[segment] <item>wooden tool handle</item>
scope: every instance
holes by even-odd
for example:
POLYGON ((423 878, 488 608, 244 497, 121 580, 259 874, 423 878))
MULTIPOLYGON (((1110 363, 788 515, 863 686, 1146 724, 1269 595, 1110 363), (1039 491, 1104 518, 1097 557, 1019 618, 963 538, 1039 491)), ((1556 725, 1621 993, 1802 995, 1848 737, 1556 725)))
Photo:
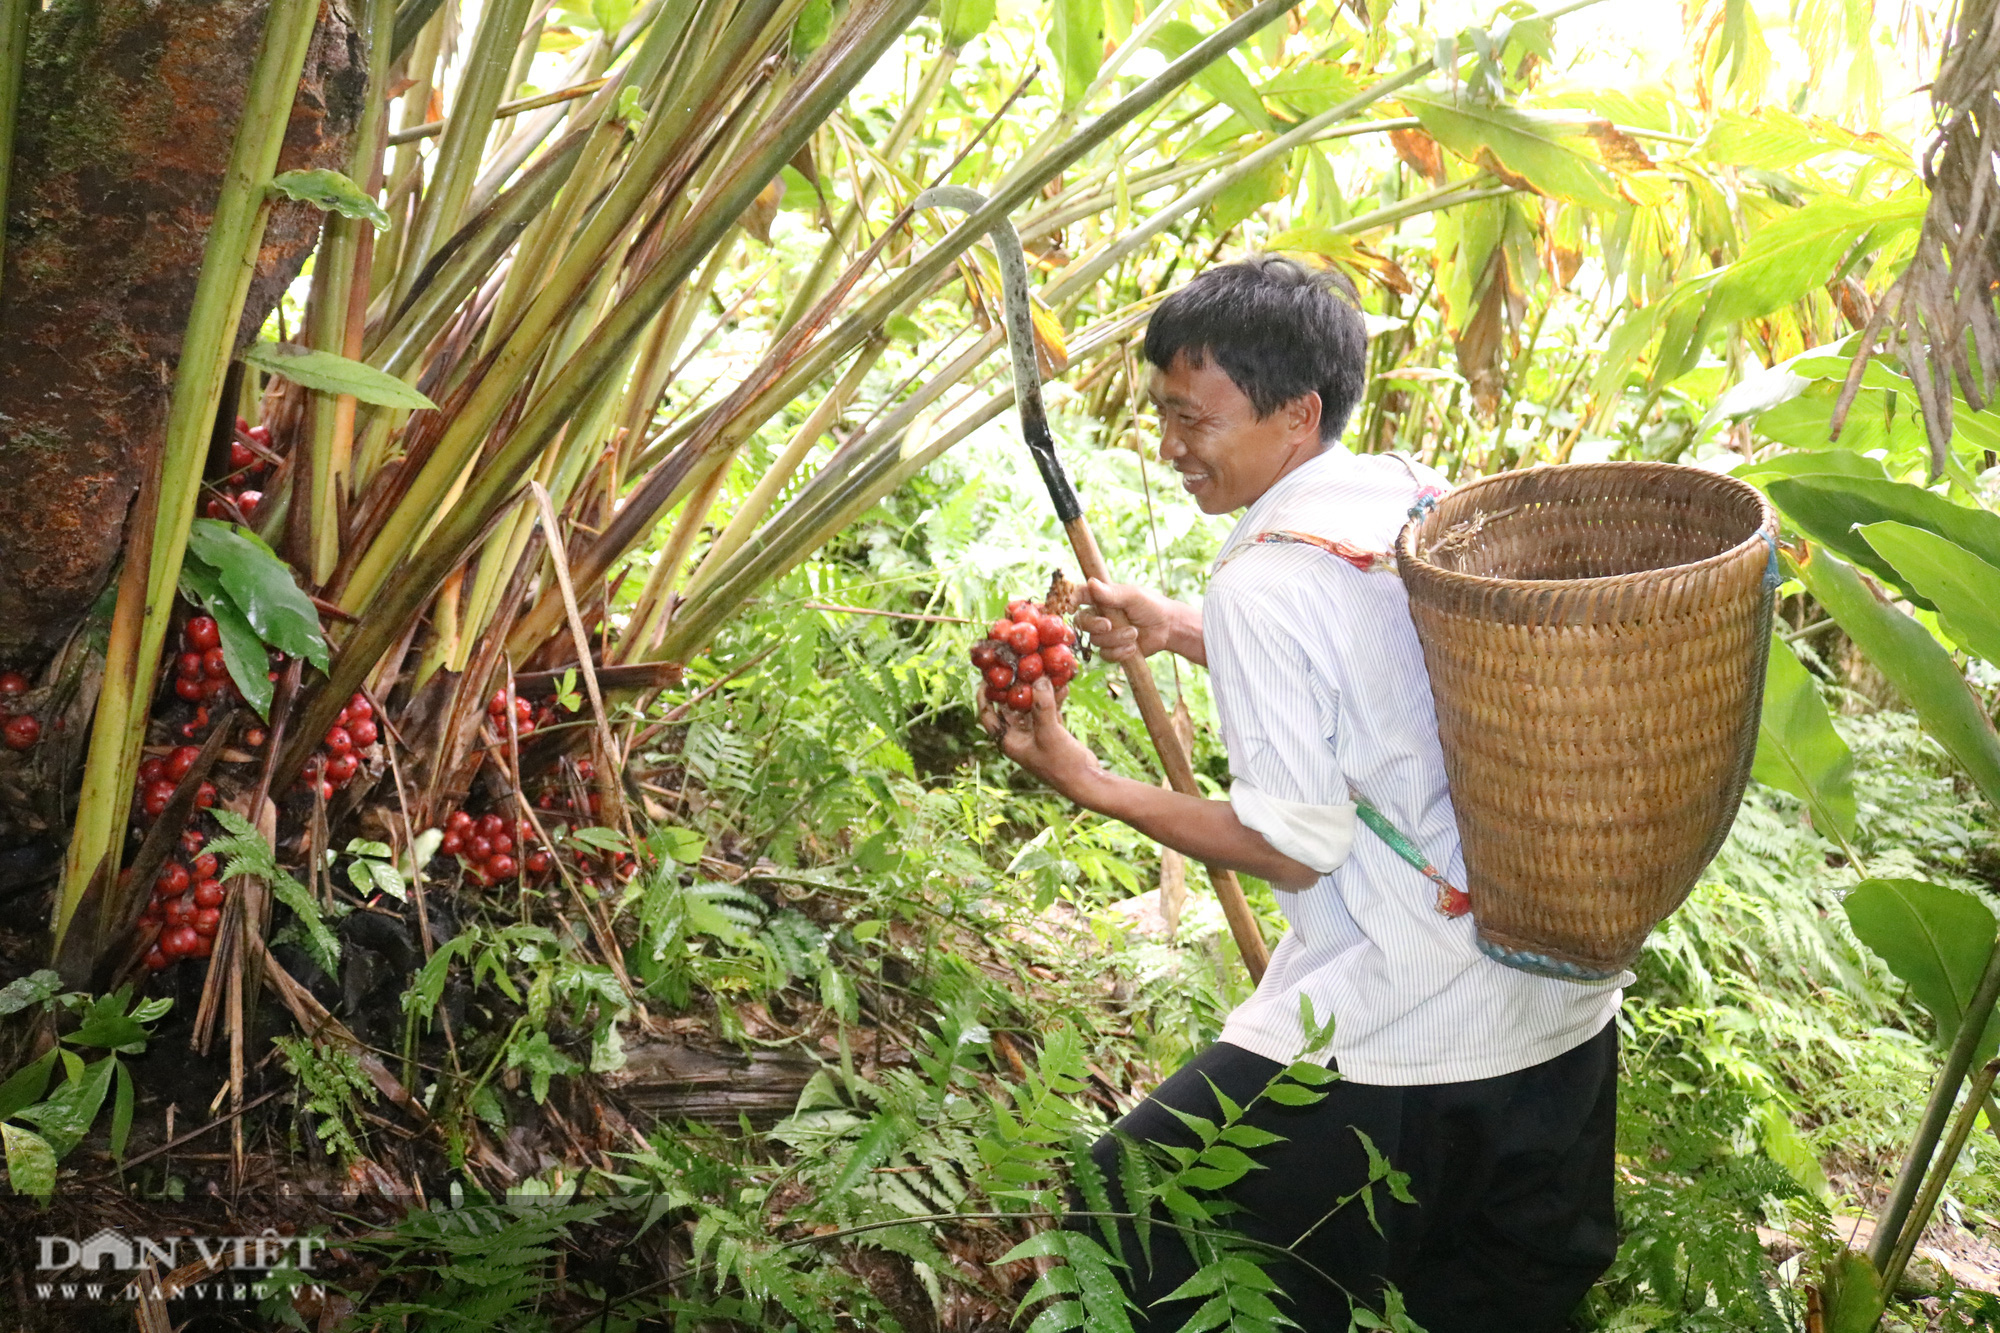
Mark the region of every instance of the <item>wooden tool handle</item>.
MULTIPOLYGON (((1145 660, 1123 663, 1123 669, 1149 735, 1175 792, 1200 797, 1188 753, 1173 725, 1171 717, 1145 660)), ((1260 982, 1268 963, 1268 949, 1234 872, 1221 866, 1207 865, 1208 875, 1220 901, 1236 945, 1253 980, 1260 982)), ((1112 577, 1084 517, 1065 522, 1065 531, 1085 577, 1109 583, 1112 577)))

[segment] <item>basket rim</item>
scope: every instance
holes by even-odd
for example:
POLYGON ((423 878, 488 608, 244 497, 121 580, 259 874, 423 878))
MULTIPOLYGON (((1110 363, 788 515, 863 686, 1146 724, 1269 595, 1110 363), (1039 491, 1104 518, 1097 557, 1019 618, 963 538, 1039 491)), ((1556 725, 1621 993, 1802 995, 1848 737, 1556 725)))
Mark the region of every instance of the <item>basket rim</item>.
POLYGON ((1410 536, 1430 515, 1407 520, 1396 538, 1395 551, 1398 568, 1465 589, 1516 590, 1545 594, 1571 590, 1601 590, 1716 568, 1740 559, 1749 548, 1777 539, 1778 527, 1776 510, 1764 493, 1737 477, 1684 464, 1637 460, 1547 465, 1495 473, 1454 488, 1446 494, 1455 498, 1478 489, 1534 473, 1575 470, 1698 474, 1742 491, 1755 501, 1761 521, 1743 541, 1702 560, 1628 573, 1567 580, 1540 580, 1494 577, 1447 569, 1416 553, 1410 536))

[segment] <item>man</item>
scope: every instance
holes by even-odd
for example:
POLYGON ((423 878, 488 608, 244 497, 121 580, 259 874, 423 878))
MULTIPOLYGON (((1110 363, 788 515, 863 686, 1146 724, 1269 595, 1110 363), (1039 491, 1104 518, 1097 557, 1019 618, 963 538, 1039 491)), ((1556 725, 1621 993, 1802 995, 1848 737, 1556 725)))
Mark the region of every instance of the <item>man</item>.
MULTIPOLYGON (((1612 1171, 1619 983, 1581 984, 1508 969, 1477 950, 1472 917, 1444 915, 1436 886, 1354 817, 1353 793, 1363 794, 1456 885, 1465 876, 1425 668, 1401 584, 1386 557, 1413 503, 1444 486, 1435 474, 1390 456, 1354 456, 1336 441, 1362 390, 1365 338, 1360 315, 1327 277, 1283 258, 1264 257, 1203 272, 1160 305, 1144 341, 1161 428, 1160 452, 1204 513, 1247 511, 1226 542, 1199 610, 1133 586, 1092 583, 1080 623, 1106 658, 1123 662, 1168 649, 1209 670, 1233 780, 1229 800, 1202 800, 1110 774, 1062 725, 1046 680, 1025 719, 982 718, 1012 759, 1065 796, 1199 860, 1253 874, 1272 885, 1289 926, 1256 993, 1230 1016, 1221 1036, 1120 1124, 1131 1137, 1160 1143, 1195 1142, 1169 1106, 1214 1119, 1217 1089, 1242 1106, 1292 1060, 1312 1055, 1340 1071, 1316 1106, 1254 1105, 1246 1119, 1284 1138, 1253 1153, 1259 1167, 1228 1191, 1242 1233, 1299 1254, 1273 1270, 1287 1292, 1286 1312, 1307 1329, 1347 1330, 1349 1294, 1379 1309, 1391 1283, 1429 1333, 1532 1333, 1559 1328, 1615 1254, 1612 1171), (1409 1177, 1414 1206, 1376 1195, 1377 1229, 1359 1201, 1334 1209, 1369 1180, 1363 1135, 1409 1177), (1336 1026, 1325 1050, 1306 1052, 1300 997, 1336 1026)), ((1194 1302, 1155 1303, 1194 1272, 1187 1248, 1155 1227, 1150 1264, 1127 1235, 1130 1291, 1156 1329, 1178 1328, 1194 1302)), ((1096 1155, 1113 1182, 1116 1144, 1107 1136, 1096 1155)))

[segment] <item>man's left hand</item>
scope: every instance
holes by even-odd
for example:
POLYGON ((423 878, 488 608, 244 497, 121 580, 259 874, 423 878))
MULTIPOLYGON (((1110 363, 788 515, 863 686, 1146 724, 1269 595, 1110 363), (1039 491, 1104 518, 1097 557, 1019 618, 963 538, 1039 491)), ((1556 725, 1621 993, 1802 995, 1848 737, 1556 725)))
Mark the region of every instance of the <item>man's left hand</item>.
POLYGON ((1078 801, 1080 791, 1102 772, 1098 759, 1067 730, 1060 719, 1059 706, 1067 694, 1067 686, 1056 690, 1044 676, 1033 684, 1033 707, 1025 714, 988 705, 979 716, 980 723, 1011 760, 1061 794, 1078 801))

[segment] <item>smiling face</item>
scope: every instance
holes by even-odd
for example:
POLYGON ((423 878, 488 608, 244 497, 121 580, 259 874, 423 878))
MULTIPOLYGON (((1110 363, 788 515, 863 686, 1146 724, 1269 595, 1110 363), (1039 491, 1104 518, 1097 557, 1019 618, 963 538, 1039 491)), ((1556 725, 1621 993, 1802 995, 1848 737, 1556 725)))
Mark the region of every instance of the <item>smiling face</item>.
POLYGON ((1185 353, 1177 353, 1166 369, 1153 368, 1149 393, 1161 420, 1160 457, 1178 471, 1183 486, 1204 513, 1219 514, 1242 509, 1264 495, 1279 479, 1321 452, 1319 394, 1310 392, 1281 406, 1260 420, 1250 400, 1211 356, 1194 367, 1185 353))

